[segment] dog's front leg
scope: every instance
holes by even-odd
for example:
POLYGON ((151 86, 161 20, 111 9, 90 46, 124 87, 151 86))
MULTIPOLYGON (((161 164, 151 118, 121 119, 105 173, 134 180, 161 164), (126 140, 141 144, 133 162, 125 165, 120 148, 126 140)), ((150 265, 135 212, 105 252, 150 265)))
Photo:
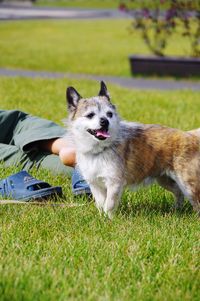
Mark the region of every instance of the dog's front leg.
POLYGON ((92 193, 95 200, 96 207, 97 207, 100 213, 103 211, 104 205, 106 198, 106 188, 93 183, 90 183, 90 188, 92 193))
POLYGON ((108 181, 107 184, 107 194, 104 206, 104 211, 107 216, 108 214, 108 216, 111 220, 113 216, 118 207, 120 202, 121 196, 123 190, 123 186, 122 183, 117 183, 117 181, 108 181))

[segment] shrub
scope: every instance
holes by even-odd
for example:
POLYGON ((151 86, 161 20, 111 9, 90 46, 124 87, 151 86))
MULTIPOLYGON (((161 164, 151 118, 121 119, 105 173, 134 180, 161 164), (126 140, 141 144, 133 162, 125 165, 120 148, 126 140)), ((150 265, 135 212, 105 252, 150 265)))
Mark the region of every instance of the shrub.
POLYGON ((200 57, 200 0, 161 0, 149 1, 141 0, 143 1, 135 0, 126 0, 120 3, 119 9, 128 13, 133 17, 132 25, 132 29, 140 31, 143 39, 152 53, 158 56, 164 56, 166 46, 172 35, 176 32, 178 32, 185 37, 188 38, 191 48, 191 56, 196 57, 200 57))

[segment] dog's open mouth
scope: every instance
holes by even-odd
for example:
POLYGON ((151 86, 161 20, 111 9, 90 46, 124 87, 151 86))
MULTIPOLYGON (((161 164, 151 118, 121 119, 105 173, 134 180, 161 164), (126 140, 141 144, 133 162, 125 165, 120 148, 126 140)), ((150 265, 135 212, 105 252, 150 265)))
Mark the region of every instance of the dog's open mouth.
POLYGON ((89 129, 87 130, 91 135, 96 136, 94 137, 100 140, 104 140, 110 137, 110 133, 109 135, 108 130, 102 128, 100 129, 95 130, 89 129))

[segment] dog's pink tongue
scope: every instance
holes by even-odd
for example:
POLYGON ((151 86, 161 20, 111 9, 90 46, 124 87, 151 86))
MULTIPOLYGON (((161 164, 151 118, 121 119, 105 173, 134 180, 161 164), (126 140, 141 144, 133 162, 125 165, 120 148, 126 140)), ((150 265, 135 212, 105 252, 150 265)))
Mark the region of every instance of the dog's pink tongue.
POLYGON ((101 136, 105 138, 111 137, 110 136, 110 134, 108 132, 100 130, 99 129, 96 133, 97 138, 98 137, 101 136))

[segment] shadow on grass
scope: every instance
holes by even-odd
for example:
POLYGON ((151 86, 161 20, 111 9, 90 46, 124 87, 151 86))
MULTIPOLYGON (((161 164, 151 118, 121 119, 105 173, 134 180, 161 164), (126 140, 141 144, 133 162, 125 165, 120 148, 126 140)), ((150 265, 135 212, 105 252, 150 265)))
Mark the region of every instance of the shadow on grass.
POLYGON ((190 215, 194 212, 192 207, 188 200, 185 200, 183 207, 180 209, 175 209, 175 204, 173 196, 169 193, 158 187, 154 187, 152 188, 143 190, 136 193, 125 193, 125 196, 123 196, 120 208, 120 212, 123 216, 128 217, 132 216, 133 217, 141 215, 146 216, 153 216, 158 215, 162 216, 171 215, 175 215, 179 217, 182 217, 190 215))
POLYGON ((158 205, 156 202, 155 204, 149 203, 140 203, 135 204, 123 204, 120 208, 120 213, 124 216, 132 216, 132 217, 140 215, 150 216, 155 215, 165 216, 168 215, 175 215, 181 217, 189 215, 191 215, 193 212, 192 206, 189 204, 184 204, 183 208, 179 209, 174 209, 172 205, 170 204, 164 204, 158 205))

